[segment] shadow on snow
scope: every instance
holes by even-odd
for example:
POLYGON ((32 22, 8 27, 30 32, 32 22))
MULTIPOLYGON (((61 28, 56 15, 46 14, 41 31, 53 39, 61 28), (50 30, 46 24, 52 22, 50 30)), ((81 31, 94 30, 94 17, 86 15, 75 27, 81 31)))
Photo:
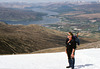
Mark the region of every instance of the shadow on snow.
POLYGON ((82 68, 90 66, 93 66, 93 64, 87 64, 83 65, 76 65, 75 67, 79 69, 82 68))

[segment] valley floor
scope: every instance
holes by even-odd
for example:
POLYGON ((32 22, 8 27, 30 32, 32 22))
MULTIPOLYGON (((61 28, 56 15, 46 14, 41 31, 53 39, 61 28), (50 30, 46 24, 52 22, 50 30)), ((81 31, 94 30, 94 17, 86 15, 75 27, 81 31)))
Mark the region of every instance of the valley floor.
MULTIPOLYGON (((66 67, 68 64, 67 60, 67 56, 65 52, 60 52, 56 53, 48 53, 34 54, 30 54, 14 55, 1 55, 0 58, 0 69, 66 69, 66 67)), ((88 49, 76 50, 76 52, 75 56, 76 60, 75 69, 100 69, 100 64, 99 66, 100 58, 100 54, 99 56, 100 50, 100 48, 91 48, 93 49, 88 49)))

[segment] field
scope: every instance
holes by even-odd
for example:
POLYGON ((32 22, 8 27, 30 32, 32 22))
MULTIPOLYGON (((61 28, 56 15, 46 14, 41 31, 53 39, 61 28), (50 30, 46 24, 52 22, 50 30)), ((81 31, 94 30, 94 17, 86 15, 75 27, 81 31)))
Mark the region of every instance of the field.
POLYGON ((96 13, 92 14, 84 14, 76 16, 74 16, 80 18, 81 17, 91 19, 100 18, 100 13, 96 13))

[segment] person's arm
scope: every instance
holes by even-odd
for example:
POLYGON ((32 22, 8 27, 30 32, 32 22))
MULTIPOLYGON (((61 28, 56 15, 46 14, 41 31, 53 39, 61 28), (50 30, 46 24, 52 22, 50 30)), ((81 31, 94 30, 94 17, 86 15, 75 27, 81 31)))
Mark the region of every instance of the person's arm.
POLYGON ((71 57, 74 58, 74 55, 76 47, 76 42, 74 40, 72 43, 72 49, 73 47, 71 57))
POLYGON ((67 53, 67 48, 66 46, 65 52, 67 53))
POLYGON ((66 41, 65 45, 66 43, 66 47, 69 40, 67 37, 66 41))
POLYGON ((72 51, 71 57, 74 58, 74 54, 75 50, 74 48, 72 51))
POLYGON ((67 53, 67 43, 69 39, 67 37, 66 41, 65 45, 66 44, 65 52, 67 53))

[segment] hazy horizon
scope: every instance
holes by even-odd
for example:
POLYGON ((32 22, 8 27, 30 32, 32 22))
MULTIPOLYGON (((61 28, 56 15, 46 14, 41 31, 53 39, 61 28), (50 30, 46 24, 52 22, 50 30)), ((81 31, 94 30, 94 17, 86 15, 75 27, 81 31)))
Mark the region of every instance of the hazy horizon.
MULTIPOLYGON (((16 0, 0 0, 0 2, 25 2, 32 3, 45 2, 59 2, 70 1, 68 0, 26 0, 28 1, 24 0, 18 0, 20 1, 16 0)), ((73 2, 74 1, 99 1, 97 0, 69 0, 73 2)))

